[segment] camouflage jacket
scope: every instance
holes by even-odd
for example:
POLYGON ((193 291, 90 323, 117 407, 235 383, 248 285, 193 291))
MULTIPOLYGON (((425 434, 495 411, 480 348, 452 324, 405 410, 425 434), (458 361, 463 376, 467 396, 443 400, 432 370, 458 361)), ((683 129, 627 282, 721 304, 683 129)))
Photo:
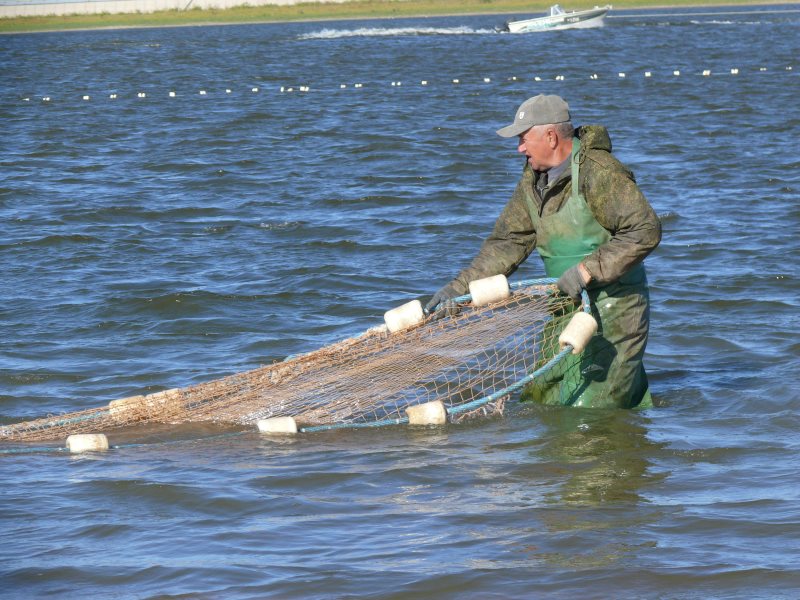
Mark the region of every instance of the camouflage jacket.
MULTIPOLYGON (((659 244, 661 237, 661 227, 659 219, 636 184, 633 174, 611 154, 611 141, 605 126, 589 125, 575 130, 581 141, 579 186, 595 218, 611 235, 611 239, 581 261, 593 278, 589 288, 598 287, 614 282, 643 260, 659 244)), ((548 215, 559 211, 571 195, 571 171, 568 167, 556 180, 545 187, 541 196, 536 188, 536 182, 540 175, 526 163, 522 177, 509 201, 498 218, 490 235, 483 243, 477 256, 450 284, 452 293, 460 295, 467 292, 470 281, 498 274, 511 275, 536 247, 536 234, 523 193, 525 185, 534 187, 531 195, 541 215, 548 215)))

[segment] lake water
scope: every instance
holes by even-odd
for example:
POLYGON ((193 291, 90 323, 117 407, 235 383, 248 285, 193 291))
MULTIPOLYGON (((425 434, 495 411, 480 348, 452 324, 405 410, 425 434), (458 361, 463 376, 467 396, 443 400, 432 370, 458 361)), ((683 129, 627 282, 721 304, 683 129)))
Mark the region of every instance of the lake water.
MULTIPOLYGON (((436 290, 470 260, 512 191, 522 165, 512 142, 494 135, 527 96, 558 92, 570 101, 576 124, 605 123, 619 158, 629 165, 664 223, 663 243, 647 261, 653 301, 651 338, 645 362, 658 408, 643 412, 608 412, 513 405, 502 418, 426 430, 339 431, 272 440, 251 432, 234 438, 200 439, 216 431, 198 428, 188 441, 123 448, 98 455, 31 453, 0 456, 0 596, 139 598, 796 598, 800 587, 800 395, 798 391, 800 283, 798 264, 800 159, 794 146, 800 125, 800 12, 779 6, 665 16, 614 11, 605 29, 514 36, 493 31, 506 17, 492 16, 32 34, 0 37, 0 170, 0 419, 5 423, 104 404, 116 398, 202 382, 317 348, 379 324, 384 310, 436 290)), ((540 261, 534 256, 516 277, 540 275, 540 261)))

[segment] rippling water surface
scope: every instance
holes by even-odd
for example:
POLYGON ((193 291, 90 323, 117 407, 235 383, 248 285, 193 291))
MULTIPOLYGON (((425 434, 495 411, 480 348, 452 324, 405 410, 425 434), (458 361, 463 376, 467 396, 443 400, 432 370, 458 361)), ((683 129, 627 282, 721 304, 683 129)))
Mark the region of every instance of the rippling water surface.
MULTIPOLYGON (((654 304, 647 364, 658 409, 637 413, 512 407, 503 418, 430 430, 344 431, 277 440, 252 435, 202 440, 216 431, 197 428, 187 441, 121 449, 96 456, 0 455, 0 596, 374 598, 662 597, 667 598, 793 598, 800 586, 796 544, 800 537, 798 279, 800 161, 794 149, 800 122, 800 13, 761 10, 671 17, 621 14, 602 29, 519 36, 494 33, 501 16, 34 34, 0 38, 0 117, 3 123, 0 194, 0 420, 7 422, 101 405, 114 398, 205 381, 319 347, 376 325, 387 308, 437 289, 471 259, 512 190, 522 164, 511 143, 494 135, 524 98, 539 92, 560 93, 569 100, 577 123, 603 123, 664 223, 664 241, 648 262, 654 304)), ((535 257, 519 275, 541 273, 535 257)))

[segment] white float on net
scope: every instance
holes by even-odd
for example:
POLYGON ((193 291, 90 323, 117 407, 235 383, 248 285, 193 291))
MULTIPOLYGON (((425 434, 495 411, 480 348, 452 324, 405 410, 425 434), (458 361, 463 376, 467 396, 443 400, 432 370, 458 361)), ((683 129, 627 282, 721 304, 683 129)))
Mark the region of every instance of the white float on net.
POLYGON ((493 276, 470 282, 469 287, 473 306, 482 306, 501 301, 507 299, 511 294, 507 278, 502 274, 493 276))
POLYGON ((390 310, 384 314, 384 320, 389 332, 394 333, 414 326, 424 321, 424 314, 420 300, 414 300, 390 310))
POLYGON ((559 345, 562 350, 568 345, 573 346, 572 354, 578 354, 582 352, 592 337, 596 333, 598 326, 596 320, 588 313, 582 311, 575 314, 559 336, 559 345))
POLYGON ((104 434, 75 434, 67 437, 66 446, 71 453, 80 453, 94 451, 103 451, 108 450, 109 446, 107 438, 104 434))
POLYGON ((444 425, 447 421, 447 413, 443 403, 439 400, 435 400, 427 403, 409 407, 405 411, 409 420, 409 425, 444 425))
POLYGON ((116 400, 109 402, 108 408, 110 416, 116 420, 124 422, 128 420, 133 416, 137 415, 146 414, 145 397, 142 395, 137 395, 116 400))
POLYGON ((298 431, 297 423, 293 417, 274 417, 272 418, 257 420, 257 427, 260 432, 272 434, 296 434, 298 431))

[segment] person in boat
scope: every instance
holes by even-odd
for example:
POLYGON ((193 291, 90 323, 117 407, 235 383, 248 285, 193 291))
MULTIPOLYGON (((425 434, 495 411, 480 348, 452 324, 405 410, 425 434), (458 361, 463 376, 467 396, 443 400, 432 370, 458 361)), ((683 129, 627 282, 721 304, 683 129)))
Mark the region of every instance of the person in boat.
POLYGON ((633 408, 653 405, 642 361, 648 337, 649 321, 649 293, 643 259, 655 249, 662 238, 660 221, 636 183, 633 173, 613 156, 608 129, 597 124, 573 128, 568 103, 558 96, 541 94, 524 101, 516 111, 513 123, 497 131, 501 137, 518 138, 518 151, 526 156, 522 175, 512 195, 472 263, 431 297, 424 310, 447 315, 458 309, 452 299, 468 292, 468 282, 497 274, 511 275, 535 248, 543 260, 547 276, 557 278, 558 289, 579 303, 582 290, 586 289, 599 329, 583 353, 563 359, 558 367, 523 391, 522 398, 550 405, 633 408))

